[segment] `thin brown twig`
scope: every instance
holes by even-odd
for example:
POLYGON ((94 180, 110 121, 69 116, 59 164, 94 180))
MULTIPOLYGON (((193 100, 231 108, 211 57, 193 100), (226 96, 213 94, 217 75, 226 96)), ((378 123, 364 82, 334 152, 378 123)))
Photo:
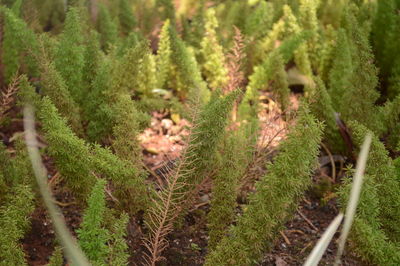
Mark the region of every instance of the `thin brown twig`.
POLYGON ((290 241, 283 231, 280 231, 280 233, 287 245, 291 245, 291 242, 290 241))
POLYGON ((336 184, 336 168, 334 160, 332 154, 328 148, 325 144, 321 142, 321 145, 323 149, 324 149, 328 156, 330 160, 332 169, 332 179, 336 184))
POLYGON ((14 101, 14 96, 18 90, 19 88, 19 84, 21 76, 19 75, 15 75, 11 81, 9 85, 5 90, 1 92, 0 111, 0 120, 2 119, 7 111, 11 109, 11 106, 14 101))
POLYGON ((310 225, 310 227, 316 231, 318 231, 320 230, 316 227, 315 226, 302 212, 298 209, 297 210, 298 214, 306 221, 306 223, 310 225))
POLYGON ((315 241, 312 241, 308 243, 300 252, 300 254, 304 253, 306 249, 307 251, 307 247, 308 248, 315 243, 313 242, 315 241))
POLYGON ((70 202, 66 202, 66 203, 55 200, 52 201, 59 206, 63 207, 67 207, 73 205, 77 204, 76 203, 75 201, 70 202))

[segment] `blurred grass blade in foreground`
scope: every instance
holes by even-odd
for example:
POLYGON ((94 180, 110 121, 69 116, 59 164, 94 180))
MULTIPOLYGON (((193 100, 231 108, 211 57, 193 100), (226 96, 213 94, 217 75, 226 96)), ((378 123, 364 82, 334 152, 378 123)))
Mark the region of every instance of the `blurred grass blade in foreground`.
POLYGON ((327 229, 319 240, 317 244, 314 248, 304 264, 304 266, 317 266, 324 253, 334 235, 339 227, 344 216, 341 212, 336 217, 331 223, 327 229))
POLYGON ((73 265, 85 266, 90 264, 85 256, 70 233, 66 225, 62 215, 58 207, 53 202, 53 198, 50 190, 47 184, 47 172, 45 167, 42 162, 38 147, 38 143, 36 137, 35 123, 34 110, 32 106, 29 105, 24 108, 24 120, 25 138, 29 155, 39 188, 45 204, 48 210, 56 232, 63 247, 64 247, 67 260, 73 265))
POLYGON ((368 134, 365 138, 357 163, 356 171, 354 176, 353 183, 348 204, 346 210, 344 223, 342 232, 340 237, 337 254, 334 265, 338 265, 341 264, 340 259, 344 251, 345 243, 351 228, 351 226, 355 216, 356 210, 360 195, 363 181, 364 173, 366 167, 366 163, 372 139, 372 135, 368 134))
POLYGON ((336 232, 343 218, 346 217, 344 223, 343 229, 340 238, 338 248, 338 252, 335 261, 335 265, 340 265, 340 257, 342 256, 344 249, 346 240, 350 230, 355 215, 358 202, 360 196, 364 173, 369 150, 370 148, 372 137, 369 133, 365 138, 357 163, 356 171, 354 177, 349 200, 346 210, 345 216, 341 213, 333 220, 325 232, 316 245, 304 264, 304 266, 314 266, 318 264, 330 242, 333 236, 336 232))

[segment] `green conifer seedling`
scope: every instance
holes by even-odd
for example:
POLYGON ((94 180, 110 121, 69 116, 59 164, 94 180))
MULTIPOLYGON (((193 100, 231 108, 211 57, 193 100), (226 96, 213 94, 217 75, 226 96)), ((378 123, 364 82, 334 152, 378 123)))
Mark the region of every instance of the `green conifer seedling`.
POLYGON ((176 77, 176 85, 178 86, 173 86, 173 88, 177 88, 179 94, 181 98, 185 98, 189 96, 190 101, 195 102, 199 99, 201 103, 207 103, 210 94, 207 88, 207 84, 203 80, 195 58, 183 41, 179 38, 175 29, 171 25, 170 30, 170 36, 172 52, 172 58, 173 68, 176 72, 172 74, 176 77))
POLYGON ((174 4, 172 0, 156 0, 156 4, 158 8, 161 18, 165 19, 163 20, 169 19, 172 25, 175 25, 176 21, 175 14, 175 8, 174 4))
POLYGON ((3 27, 2 47, 1 51, 2 63, 5 68, 4 71, 4 76, 6 83, 9 83, 13 76, 19 71, 24 71, 31 76, 37 76, 37 65, 32 56, 38 51, 38 45, 36 37, 31 29, 29 29, 24 21, 13 13, 14 12, 7 8, 1 6, 0 11, 2 13, 4 26, 3 27))
POLYGON ((372 42, 377 61, 380 68, 380 73, 383 78, 387 78, 390 74, 393 63, 394 62, 393 57, 396 53, 396 45, 394 44, 400 33, 398 29, 400 21, 396 13, 398 8, 396 5, 396 0, 386 0, 384 1, 378 1, 377 6, 376 15, 372 27, 372 36, 373 34, 372 42))
POLYGON ((228 236, 224 237, 215 250, 210 253, 206 261, 205 265, 250 265, 256 260, 258 260, 262 252, 266 247, 270 247, 277 231, 284 223, 287 218, 290 214, 290 210, 294 207, 299 198, 310 185, 310 175, 316 163, 322 132, 322 127, 304 107, 298 119, 297 124, 292 130, 285 142, 281 144, 280 152, 275 159, 273 164, 268 165, 268 172, 256 185, 256 192, 250 196, 249 203, 242 216, 238 218, 236 226, 232 227, 228 236))
POLYGON ((119 3, 119 20, 122 33, 127 36, 131 32, 133 31, 136 25, 136 19, 134 15, 132 10, 132 6, 130 5, 129 0, 120 0, 119 3))
POLYGON ((324 137, 325 141, 329 144, 330 149, 336 152, 340 151, 343 152, 345 147, 342 136, 340 135, 338 127, 336 123, 334 106, 330 97, 322 80, 318 76, 315 79, 316 86, 314 94, 309 97, 310 109, 313 114, 322 122, 324 122, 325 126, 324 137))
POLYGON ((163 88, 170 72, 171 64, 171 56, 172 50, 171 52, 170 31, 169 33, 170 28, 170 24, 169 20, 165 20, 164 24, 160 33, 156 61, 158 77, 157 80, 157 88, 163 88))
POLYGON ((237 195, 238 185, 241 176, 244 172, 248 163, 248 153, 249 147, 247 147, 246 136, 244 136, 240 130, 236 132, 228 132, 221 146, 221 153, 218 165, 217 175, 213 177, 213 181, 211 205, 211 209, 207 216, 209 233, 208 250, 210 251, 214 249, 222 238, 227 234, 229 226, 234 219, 237 195))
POLYGON ((19 241, 23 238, 25 233, 29 226, 29 216, 34 209, 34 205, 33 201, 34 195, 30 187, 25 185, 16 185, 8 195, 4 205, 0 206, 0 260, 2 265, 27 265, 21 243, 19 241))
POLYGON ((214 160, 216 154, 215 153, 217 147, 224 135, 225 128, 228 122, 229 115, 232 110, 234 101, 238 98, 241 92, 240 90, 236 90, 225 96, 218 96, 218 92, 214 92, 214 96, 200 111, 198 119, 192 132, 193 136, 189 144, 187 155, 192 161, 188 162, 188 169, 194 169, 193 173, 187 176, 183 182, 187 184, 189 188, 193 189, 195 185, 200 184, 207 175, 214 160))
POLYGON ((67 184, 81 201, 85 200, 96 180, 95 174, 112 182, 116 189, 115 196, 118 200, 121 207, 132 213, 145 209, 148 205, 147 200, 149 196, 139 169, 134 167, 133 163, 128 163, 127 159, 121 160, 108 149, 102 148, 97 145, 91 147, 85 143, 82 139, 78 138, 67 125, 65 120, 60 116, 55 107, 48 98, 44 98, 39 107, 38 115, 42 123, 46 139, 49 144, 49 154, 54 158, 57 168, 66 179, 67 184))
POLYGON ((218 26, 218 22, 215 13, 215 9, 209 9, 206 13, 205 34, 201 43, 201 53, 203 60, 202 68, 205 76, 210 87, 213 89, 223 88, 226 84, 228 80, 227 76, 228 72, 225 66, 226 62, 222 47, 219 43, 217 36, 216 30, 218 26))
POLYGON ((99 13, 97 19, 97 29, 100 34, 101 45, 103 50, 107 53, 113 44, 114 46, 118 40, 118 26, 111 16, 111 15, 107 8, 104 4, 100 4, 99 7, 99 13))
POLYGON ((129 220, 129 216, 125 213, 122 213, 120 217, 115 220, 110 231, 109 257, 108 264, 112 266, 128 265, 129 254, 128 253, 128 247, 127 243, 125 239, 127 232, 126 228, 129 220))
POLYGON ((344 91, 341 110, 341 114, 345 121, 356 120, 376 132, 380 131, 382 126, 377 118, 378 111, 376 113, 375 103, 379 97, 379 93, 376 89, 378 83, 377 70, 374 64, 374 57, 372 53, 371 47, 368 41, 368 33, 364 27, 358 23, 357 19, 354 14, 354 11, 349 8, 345 12, 344 19, 346 31, 348 35, 349 41, 352 44, 350 48, 352 61, 354 66, 353 74, 351 78, 351 86, 349 90, 344 91), (362 101, 359 100, 361 97, 362 101))
POLYGON ((106 180, 98 179, 92 191, 88 200, 88 207, 85 212, 82 223, 77 231, 80 245, 83 251, 91 262, 96 265, 105 265, 105 262, 108 255, 108 251, 107 242, 109 238, 109 232, 104 227, 104 214, 106 210, 105 191, 106 180))
POLYGON ((90 152, 83 140, 77 137, 67 125, 65 119, 60 116, 56 108, 49 98, 45 97, 40 104, 38 112, 39 119, 42 121, 42 126, 45 133, 45 137, 49 144, 48 151, 50 155, 54 158, 57 168, 62 176, 64 176, 67 184, 80 199, 81 200, 85 200, 95 182, 95 177, 91 170, 90 152))
MULTIPOLYGON (((400 233, 398 225, 400 222, 400 197, 399 188, 400 186, 394 164, 383 144, 376 136, 374 136, 372 142, 368 161, 365 173, 375 177, 375 183, 379 185, 379 190, 376 192, 380 203, 380 216, 379 216, 382 226, 382 228, 390 239, 394 241, 399 241, 400 237, 400 233)), ((350 123, 349 125, 353 131, 353 135, 357 144, 361 142, 362 136, 365 136, 366 133, 371 132, 366 127, 358 123, 350 123)))
POLYGON ((61 115, 66 118, 69 124, 72 128, 76 134, 81 135, 83 134, 79 107, 73 98, 63 78, 56 68, 54 64, 44 57, 42 58, 40 63, 41 75, 41 82, 43 94, 49 97, 56 106, 61 115))
MULTIPOLYGON (((294 60, 299 70, 305 75, 311 77, 313 73, 311 63, 309 56, 309 49, 306 43, 299 46, 294 55, 294 60)), ((289 6, 285 5, 283 8, 284 13, 285 25, 285 36, 292 36, 293 34, 297 34, 302 31, 302 29, 299 24, 297 19, 292 10, 289 6)))
POLYGON ((84 95, 83 86, 83 78, 82 73, 85 63, 83 40, 83 29, 82 29, 80 12, 78 8, 70 8, 67 14, 63 32, 62 32, 55 56, 55 66, 58 71, 64 80, 67 87, 74 101, 80 104, 82 103, 84 95))
POLYGON ((332 104, 338 112, 342 113, 342 109, 348 108, 343 104, 343 98, 346 92, 351 89, 351 78, 354 74, 354 68, 353 63, 351 57, 351 53, 348 40, 345 29, 339 29, 338 32, 336 45, 333 52, 333 59, 332 66, 329 72, 329 93, 332 100, 332 104))

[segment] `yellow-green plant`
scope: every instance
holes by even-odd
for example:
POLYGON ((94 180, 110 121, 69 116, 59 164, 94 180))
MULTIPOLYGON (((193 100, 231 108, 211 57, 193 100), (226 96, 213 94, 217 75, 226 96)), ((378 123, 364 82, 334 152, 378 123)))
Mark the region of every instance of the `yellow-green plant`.
POLYGON ((224 87, 228 81, 227 78, 228 71, 225 67, 226 63, 225 57, 223 51, 223 49, 219 43, 218 38, 216 31, 218 27, 218 22, 215 13, 215 9, 209 9, 206 14, 205 30, 203 38, 201 42, 201 52, 203 63, 202 65, 203 73, 205 76, 209 85, 213 89, 220 89, 224 87))
POLYGON ((163 88, 165 84, 167 79, 169 78, 171 66, 171 56, 172 50, 171 52, 170 31, 169 33, 170 27, 170 21, 166 19, 163 26, 159 36, 158 50, 157 51, 156 66, 158 74, 157 75, 157 88, 163 88))

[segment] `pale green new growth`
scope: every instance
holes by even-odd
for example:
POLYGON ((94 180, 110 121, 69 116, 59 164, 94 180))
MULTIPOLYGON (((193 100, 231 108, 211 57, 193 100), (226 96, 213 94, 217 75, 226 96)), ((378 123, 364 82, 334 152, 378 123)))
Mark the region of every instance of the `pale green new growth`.
POLYGON ((171 56, 172 50, 171 52, 170 31, 169 33, 170 28, 170 24, 169 20, 166 20, 162 28, 159 39, 156 62, 157 64, 157 88, 163 88, 170 72, 171 64, 171 56))
POLYGON ((223 88, 226 84, 228 80, 227 76, 228 72, 225 66, 225 57, 223 51, 223 49, 219 43, 217 36, 216 30, 218 27, 218 22, 215 13, 215 9, 209 9, 206 14, 205 34, 201 42, 201 54, 204 62, 202 65, 204 74, 210 87, 213 89, 219 89, 223 88))

